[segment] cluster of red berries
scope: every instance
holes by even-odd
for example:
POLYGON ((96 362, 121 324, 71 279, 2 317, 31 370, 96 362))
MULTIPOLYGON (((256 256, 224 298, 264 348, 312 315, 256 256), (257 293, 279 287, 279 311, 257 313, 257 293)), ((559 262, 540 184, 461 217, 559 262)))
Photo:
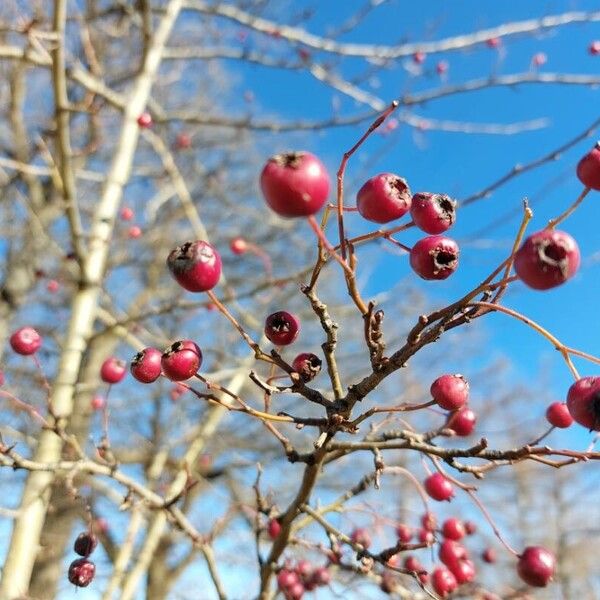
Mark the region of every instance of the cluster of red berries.
POLYGON ((74 543, 74 550, 81 558, 74 560, 70 565, 68 571, 68 581, 78 587, 87 587, 92 581, 95 575, 95 564, 87 558, 93 553, 97 545, 97 538, 92 532, 83 532, 79 534, 74 543))
POLYGON ((278 587, 286 600, 300 600, 306 591, 312 591, 318 587, 325 586, 329 584, 331 580, 331 575, 327 567, 321 566, 315 568, 308 560, 299 560, 296 565, 288 564, 278 572, 277 579, 278 587))
POLYGON ((444 374, 436 379, 432 384, 430 390, 433 400, 443 409, 450 411, 447 417, 446 427, 454 432, 458 436, 464 437, 468 436, 472 433, 476 423, 476 416, 473 410, 468 407, 469 389, 469 385, 466 379, 460 374, 444 374))

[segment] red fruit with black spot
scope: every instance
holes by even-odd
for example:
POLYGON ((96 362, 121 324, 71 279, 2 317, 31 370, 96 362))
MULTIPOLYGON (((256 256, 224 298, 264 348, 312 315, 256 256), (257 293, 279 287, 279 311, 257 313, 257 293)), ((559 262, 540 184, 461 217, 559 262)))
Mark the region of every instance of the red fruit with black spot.
POLYGON ((300 330, 300 321, 296 316, 286 311, 280 311, 270 314, 266 319, 264 332, 266 337, 274 344, 278 346, 283 346, 288 345, 294 342, 298 335, 300 330))
POLYGON ((426 280, 442 280, 447 278, 455 272, 458 266, 459 258, 459 248, 457 243, 450 238, 442 236, 429 236, 418 241, 413 247, 410 252, 410 264, 413 270, 422 278, 426 280))
POLYGON ((78 587, 87 587, 93 580, 95 573, 95 567, 94 563, 85 558, 75 559, 70 565, 68 572, 68 581, 78 587))
POLYGON ((200 240, 185 243, 171 251, 167 259, 167 265, 170 272, 177 282, 185 289, 191 292, 204 292, 210 290, 216 286, 221 276, 222 262, 219 254, 213 246, 205 241, 200 240))
POLYGON ((547 407, 546 414, 546 418, 549 423, 555 427, 562 428, 567 428, 571 426, 574 420, 570 413, 566 403, 554 402, 547 407))
POLYGON ((420 192, 413 195, 410 210, 413 221, 418 228, 430 234, 437 234, 442 233, 449 229, 456 221, 456 202, 446 195, 426 192, 420 192))
POLYGON ((465 437, 471 435, 475 427, 477 419, 476 414, 469 408, 466 406, 449 414, 445 427, 454 431, 457 436, 465 437))
POLYGON ((580 379, 569 387, 567 398, 567 406, 570 414, 576 422, 590 430, 600 431, 600 377, 588 376, 580 379))
POLYGON ((520 556, 517 566, 517 571, 521 579, 526 583, 535 587, 545 587, 553 578, 556 566, 556 560, 552 552, 542 547, 536 546, 531 546, 526 548, 520 556))
POLYGON ((440 473, 435 473, 426 478, 424 485, 426 491, 431 498, 438 501, 448 501, 453 497, 454 493, 453 487, 450 481, 440 473))
POLYGON ((184 381, 195 375, 199 369, 202 363, 202 352, 196 343, 191 340, 182 340, 174 343, 162 353, 161 361, 162 371, 167 378, 173 381, 184 381))
POLYGON ((357 528, 352 531, 350 538, 352 542, 356 544, 360 544, 363 548, 368 549, 372 543, 370 533, 364 528, 357 528))
POLYGON ((372 222, 382 224, 390 222, 404 216, 410 209, 412 197, 407 183, 403 178, 391 173, 381 173, 371 178, 362 186, 357 195, 357 208, 362 217, 372 222))
POLYGON ((119 383, 125 377, 127 369, 125 361, 120 360, 115 357, 109 357, 102 364, 100 372, 101 379, 106 383, 113 384, 119 383))
POLYGON ((408 543, 412 540, 413 534, 412 529, 408 526, 404 524, 399 524, 396 528, 396 533, 398 540, 402 543, 408 543))
POLYGON ((585 186, 595 190, 600 190, 600 142, 597 142, 594 148, 580 160, 577 166, 577 175, 580 180, 585 186))
POLYGON ((302 353, 295 357, 292 363, 292 367, 300 376, 304 382, 308 382, 315 378, 320 372, 322 365, 321 359, 313 353, 302 353))
POLYGON ((97 545, 98 540, 96 536, 88 532, 83 532, 79 534, 74 543, 74 551, 78 554, 83 557, 87 557, 93 552, 97 545))
POLYGON ((430 392, 433 398, 440 407, 446 410, 455 410, 460 408, 468 401, 469 395, 469 385, 466 379, 460 374, 446 374, 437 378, 432 384, 430 388, 430 392))
POLYGON ((25 326, 15 331, 9 338, 9 342, 14 352, 21 355, 33 355, 38 351, 42 344, 42 338, 38 332, 33 327, 25 326))
POLYGON ((431 579, 431 585, 436 593, 443 598, 447 597, 451 593, 457 589, 458 585, 455 577, 446 567, 438 567, 433 571, 431 579))
POLYGON ((465 528, 463 522, 456 518, 450 518, 443 522, 442 529, 442 535, 446 538, 452 540, 457 541, 463 538, 466 534, 465 528))
POLYGON ((269 159, 262 171, 260 178, 261 189, 266 202, 271 209, 282 217, 299 217, 313 215, 319 211, 327 200, 330 185, 329 176, 322 162, 314 155, 308 152, 292 152, 273 156, 269 159))
POLYGON ((154 382, 160 377, 162 369, 161 364, 162 352, 157 349, 152 347, 148 347, 136 354, 132 360, 130 366, 130 371, 133 377, 139 382, 147 384, 154 382))
POLYGON ((576 274, 580 264, 580 254, 578 246, 574 239, 567 233, 553 229, 544 229, 529 236, 515 254, 514 265, 515 271, 519 278, 528 286, 537 290, 548 290, 564 283, 576 274))

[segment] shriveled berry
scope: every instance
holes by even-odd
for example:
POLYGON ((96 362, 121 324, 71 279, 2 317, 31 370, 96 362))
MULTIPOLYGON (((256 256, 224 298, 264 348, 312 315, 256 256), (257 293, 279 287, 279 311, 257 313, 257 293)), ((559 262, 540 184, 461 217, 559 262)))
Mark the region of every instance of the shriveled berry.
POLYGON ((75 559, 70 565, 68 572, 68 581, 78 587, 87 587, 93 580, 95 573, 95 567, 94 563, 85 558, 75 559))
POLYGON ((360 189, 357 195, 357 209, 363 218, 376 223, 384 224, 404 216, 409 211, 411 204, 411 194, 407 183, 403 178, 391 173, 381 173, 368 180, 360 189))
POLYGON ((431 385, 430 392, 433 398, 440 407, 446 410, 455 410, 462 407, 468 401, 469 393, 469 385, 466 379, 460 374, 446 374, 437 378, 431 385))
POLYGON ((293 343, 297 337, 300 330, 300 321, 296 316, 286 311, 279 311, 269 315, 266 319, 264 332, 267 338, 274 344, 278 346, 284 346, 293 343))
POLYGON ((116 384, 123 380, 126 374, 126 365, 125 361, 120 360, 115 357, 109 357, 102 364, 100 372, 101 379, 106 383, 111 384, 116 384))
POLYGON ((359 544, 366 549, 370 548, 371 542, 371 537, 368 531, 364 528, 356 528, 351 532, 350 538, 354 544, 359 544))
POLYGON ((425 490, 432 499, 439 501, 448 501, 453 497, 454 493, 453 487, 450 481, 440 473, 434 473, 425 479, 424 484, 425 490))
POLYGON ((580 160, 577 166, 577 176, 584 185, 595 190, 600 190, 600 142, 597 142, 594 148, 580 160))
POLYGON ((148 347, 136 354, 132 360, 130 366, 130 370, 133 377, 140 382, 148 384, 157 380, 161 374, 161 363, 162 353, 157 349, 152 347, 148 347))
POLYGON ((97 545, 97 537, 89 532, 83 532, 79 534, 74 543, 74 551, 81 556, 87 557, 93 552, 97 545))
POLYGON ((270 539, 273 540, 277 538, 281 530, 281 526, 280 522, 276 519, 270 519, 268 523, 267 529, 267 533, 270 539))
POLYGON ((517 570, 520 577, 525 583, 535 587, 545 587, 552 579, 554 575, 556 565, 556 561, 553 553, 543 547, 535 546, 531 546, 526 548, 520 556, 517 566, 517 570))
POLYGON ((205 241, 199 240, 191 242, 187 242, 171 251, 167 259, 167 265, 172 275, 183 288, 191 292, 205 292, 216 286, 221 276, 222 262, 219 254, 213 246, 205 241))
POLYGON ((302 151, 276 155, 270 158, 263 169, 260 178, 260 184, 265 201, 272 210, 283 217, 297 217, 313 215, 321 209, 327 199, 330 185, 329 176, 322 162, 314 154, 302 151))
POLYGON ((459 562, 468 558, 468 554, 466 548, 458 542, 450 539, 446 539, 440 544, 439 551, 439 558, 445 565, 451 568, 459 562))
POLYGON ((235 237, 230 242, 230 249, 233 254, 237 255, 241 255, 248 251, 248 243, 244 238, 240 237, 235 237))
POLYGON ((42 338, 38 332, 33 327, 25 326, 15 331, 9 338, 9 342, 14 352, 21 355, 33 355, 38 351, 42 344, 42 338))
POLYGON ((437 524, 437 519, 435 515, 431 512, 425 512, 421 517, 421 523, 424 530, 432 532, 436 530, 437 524))
POLYGON ((546 414, 546 418, 551 425, 560 428, 567 428, 571 426, 574 420, 570 413, 566 403, 554 402, 547 407, 546 414))
POLYGON ((436 593, 443 598, 444 598, 454 591, 455 591, 458 586, 455 576, 445 567, 438 567, 432 572, 431 583, 433 588, 436 593))
POLYGON ((137 119, 137 123, 140 128, 149 128, 151 127, 153 122, 152 117, 149 112, 145 112, 140 115, 139 115, 137 119))
POLYGON ((476 576, 476 569, 474 563, 468 559, 464 559, 451 566, 448 567, 449 569, 455 577, 458 585, 462 585, 466 583, 472 582, 476 576))
POLYGON ((442 526, 442 534, 445 538, 457 541, 463 538, 466 534, 465 528, 463 522, 456 518, 450 518, 445 520, 442 526))
POLYGON ((164 375, 169 379, 173 381, 183 381, 195 375, 202 363, 202 352, 195 342, 191 340, 182 340, 174 343, 162 353, 161 364, 164 375))
POLYGON ((454 431, 457 436, 465 437, 471 435, 475 427, 477 419, 476 415, 473 410, 465 406, 449 414, 445 426, 454 431))
POLYGON ((588 376, 580 379, 570 386, 567 397, 567 405, 569 412, 575 421, 590 430, 600 431, 600 377, 588 376))
POLYGON ((413 270, 422 278, 426 280, 442 280, 447 278, 458 268, 459 250, 457 243, 452 239, 442 236, 429 236, 418 241, 413 247, 410 252, 410 264, 413 270))
POLYGON ((430 234, 437 234, 442 233, 450 228, 456 220, 456 202, 446 195, 426 192, 420 192, 413 195, 410 210, 413 221, 418 228, 430 234))
POLYGON ((547 290, 562 284, 575 275, 580 265, 580 254, 578 246, 574 239, 567 233, 552 229, 544 229, 529 236, 515 254, 514 264, 515 272, 526 285, 537 290, 547 290))
POLYGON ((310 381, 318 375, 322 366, 322 362, 319 357, 312 353, 301 353, 293 360, 292 365, 293 369, 298 373, 303 381, 306 382, 310 381))
POLYGON ((404 524, 399 524, 396 528, 396 534, 398 538, 401 543, 409 543, 413 536, 412 530, 408 525, 404 524))
POLYGON ((487 548, 482 552, 481 556, 483 561, 489 564, 491 564, 495 562, 497 557, 496 556, 496 551, 492 548, 487 548))

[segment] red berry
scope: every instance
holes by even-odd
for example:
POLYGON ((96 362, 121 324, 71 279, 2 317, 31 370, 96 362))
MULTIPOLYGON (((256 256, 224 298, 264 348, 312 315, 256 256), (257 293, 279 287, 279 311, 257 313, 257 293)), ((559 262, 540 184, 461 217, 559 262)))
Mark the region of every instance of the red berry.
POLYGON ((171 251, 167 259, 167 265, 172 275, 183 288, 191 292, 202 292, 210 290, 217 285, 221 275, 222 262, 219 254, 213 246, 207 242, 199 240, 192 242, 187 242, 171 251))
POLYGON ((126 364, 125 362, 114 357, 109 357, 102 364, 100 372, 101 379, 106 383, 113 384, 119 383, 126 375, 126 364))
POLYGON ((105 405, 105 399, 104 397, 99 395, 95 395, 92 399, 91 404, 92 409, 98 411, 103 409, 105 405))
POLYGON ((476 575, 476 571, 474 563, 470 559, 465 559, 460 561, 453 565, 449 567, 450 570, 455 577, 458 585, 460 585, 471 582, 475 579, 476 575))
POLYGON ((456 541, 450 539, 446 539, 440 544, 439 551, 439 558, 447 567, 452 568, 461 561, 468 559, 468 554, 464 546, 456 541))
POLYGON ((597 142, 594 148, 580 160, 577 166, 577 176, 584 185, 595 190, 600 190, 600 142, 597 142))
POLYGON ((26 326, 15 331, 10 337, 9 342, 14 352, 21 355, 33 355, 38 351, 42 344, 42 338, 38 332, 34 328, 26 326))
POLYGON ((532 58, 532 64, 537 67, 540 66, 544 65, 547 61, 547 56, 544 52, 540 52, 535 54, 532 58))
POLYGON ((140 382, 148 384, 157 380, 161 374, 161 363, 162 353, 157 349, 152 347, 148 347, 136 354, 132 360, 130 366, 130 370, 133 377, 140 382))
POLYGON ((446 410, 455 410, 462 407, 468 401, 469 393, 469 385, 466 379, 460 374, 446 374, 437 378, 432 384, 430 388, 430 392, 433 398, 440 407, 446 410))
POLYGON ((411 216, 416 226, 427 233, 432 234, 437 234, 442 233, 450 228, 456 220, 456 201, 445 195, 426 192, 420 192, 413 195, 410 208, 411 216))
POLYGON ((437 526, 437 519, 435 515, 431 512, 427 512, 421 516, 421 522, 423 529, 430 532, 434 532, 437 526))
POLYGON ((286 569, 282 569, 278 574, 277 578, 277 582, 280 589, 284 591, 292 587, 298 583, 301 583, 298 574, 294 571, 286 569))
POLYGON ((139 115, 137 119, 137 123, 140 128, 150 128, 152 125, 152 117, 149 112, 145 112, 140 115, 139 115))
POLYGON ((274 344, 278 346, 284 346, 293 343, 297 337, 300 330, 300 321, 296 316, 286 311, 278 311, 268 316, 265 322, 265 327, 264 332, 267 338, 274 344))
POLYGON ((422 278, 428 280, 442 280, 447 278, 455 271, 458 266, 459 250, 457 243, 452 239, 442 236, 430 236, 420 240, 415 244, 410 252, 410 264, 413 270, 422 278))
POLYGON ((270 519, 268 523, 267 529, 267 533, 270 539, 273 540, 277 538, 281 530, 281 526, 280 522, 276 519, 270 519))
POLYGON ((417 537, 418 541, 427 545, 431 545, 435 542, 435 537, 432 531, 428 531, 427 529, 421 528, 418 532, 417 537))
POLYGON ((240 237, 236 237, 230 241, 230 249, 233 254, 237 255, 241 255, 248 251, 248 244, 244 238, 240 237))
POLYGON ((442 528, 442 533, 445 538, 457 541, 463 538, 466 534, 465 528, 463 522, 455 518, 451 518, 444 521, 442 528))
POLYGON ((450 481, 440 473, 435 473, 426 478, 424 485, 426 491, 431 498, 438 501, 448 501, 453 497, 454 493, 453 487, 450 481))
POLYGON ((381 580, 379 585, 381 590, 382 591, 387 594, 393 594, 397 589, 399 584, 397 576, 393 573, 387 570, 382 573, 381 580))
POLYGON ((497 557, 496 558, 496 553, 494 549, 492 548, 487 548, 483 551, 482 556, 482 560, 487 563, 491 564, 495 562, 497 557))
POLYGON ((412 540, 413 534, 412 529, 408 526, 404 524, 399 524, 396 528, 396 532, 398 539, 401 543, 408 543, 412 540))
POLYGON ((128 230, 128 237, 131 239, 137 239, 142 236, 142 229, 138 226, 136 225, 132 225, 128 230))
POLYGON ((517 275, 529 287, 539 290, 546 290, 561 285, 573 276, 578 270, 580 263, 580 253, 576 242, 570 235, 564 232, 552 229, 544 229, 533 234, 527 238, 515 255, 514 266, 517 275))
POLYGON ((438 567, 433 571, 431 583, 435 592, 443 598, 454 591, 458 585, 455 577, 446 567, 438 567))
POLYGON ((391 173, 381 173, 368 180, 360 189, 357 195, 357 208, 362 217, 370 221, 381 224, 390 222, 403 216, 409 211, 411 204, 411 194, 407 183, 403 178, 391 173))
POLYGON ((87 557, 93 552, 97 545, 97 537, 89 532, 83 532, 79 534, 74 543, 74 551, 81 556, 87 557))
POLYGON ((436 71, 439 75, 443 75, 444 74, 448 71, 449 67, 449 63, 446 61, 439 61, 436 66, 436 71))
POLYGON ((299 560, 295 568, 296 573, 299 575, 303 582, 309 579, 312 574, 312 566, 310 562, 306 560, 299 560))
POLYGON ((301 600, 304 594, 305 590, 304 585, 300 582, 299 582, 289 588, 288 589, 285 595, 285 600, 301 600))
POLYGON ((351 534, 350 538, 353 543, 362 545, 366 549, 370 548, 371 542, 371 538, 369 532, 364 528, 355 528, 351 534))
POLYGON ((475 426, 477 418, 475 412, 466 406, 449 414, 445 427, 454 431, 457 436, 465 437, 471 435, 475 426))
POLYGON ((487 46, 494 49, 500 47, 502 43, 501 38, 497 37, 492 37, 494 38, 489 38, 486 42, 487 46))
POLYGON ((49 293, 56 293, 60 289, 60 285, 58 281, 52 279, 47 282, 46 288, 49 293))
POLYGON ((424 52, 418 51, 413 54, 413 61, 417 64, 423 64, 423 63, 426 59, 426 55, 424 52))
POLYGON ((589 53, 592 55, 600 55, 600 40, 596 41, 594 41, 590 44, 589 49, 589 53))
POLYGON ((120 214, 121 219, 125 221, 129 221, 133 219, 134 215, 134 211, 129 207, 126 206, 121 209, 120 214))
POLYGON ((404 560, 404 567, 409 570, 417 572, 424 570, 422 565, 418 558, 412 555, 408 555, 404 560))
POLYGON ((164 375, 169 379, 173 381, 184 381, 195 375, 202 363, 202 353, 199 347, 191 340, 182 340, 174 343, 162 353, 161 364, 164 375))
POLYGON ((553 553, 542 547, 536 546, 531 546, 526 548, 520 556, 517 566, 517 570, 520 577, 524 582, 532 586, 539 587, 545 587, 552 579, 555 571, 556 561, 553 553))
POLYGON ((328 585, 331 581, 331 575, 329 571, 326 567, 322 566, 316 568, 312 574, 311 581, 318 586, 323 586, 328 585))
POLYGON ((293 369, 298 373, 303 381, 306 382, 310 381, 318 375, 321 369, 322 363, 321 359, 313 353, 301 353, 293 360, 292 365, 293 369))
POLYGON ((464 524, 467 535, 473 535, 477 530, 477 526, 474 522, 470 521, 466 521, 464 524))
POLYGON ((178 150, 184 150, 188 149, 192 147, 192 140, 190 135, 184 132, 180 132, 182 133, 177 134, 175 142, 175 148, 178 150))
POLYGON ((75 559, 70 565, 68 572, 68 581, 78 587, 87 587, 93 580, 95 573, 95 564, 85 558, 75 559))
POLYGON ((571 426, 573 422, 573 420, 566 403, 555 402, 548 406, 546 413, 546 417, 549 423, 555 427, 562 428, 567 428, 571 426))
POLYGON ((273 211, 284 217, 296 217, 313 215, 321 209, 327 199, 329 191, 329 176, 322 162, 315 156, 308 152, 294 152, 272 156, 267 162, 260 176, 260 184, 265 201, 273 211))
POLYGON ((570 414, 576 422, 591 430, 600 430, 600 377, 583 377, 570 386, 567 397, 567 406, 570 414))

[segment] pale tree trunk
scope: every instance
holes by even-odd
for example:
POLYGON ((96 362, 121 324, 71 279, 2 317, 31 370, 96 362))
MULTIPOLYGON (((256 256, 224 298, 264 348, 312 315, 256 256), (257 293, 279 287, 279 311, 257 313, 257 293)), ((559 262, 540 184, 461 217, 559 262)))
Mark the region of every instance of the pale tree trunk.
MULTIPOLYGON (((64 419, 69 419, 73 410, 74 392, 87 342, 92 332, 114 224, 124 186, 128 181, 139 134, 136 118, 144 111, 161 59, 163 49, 181 8, 182 0, 171 0, 165 10, 144 59, 141 71, 128 98, 121 130, 115 153, 94 218, 87 252, 82 261, 82 275, 79 288, 73 298, 69 323, 50 400, 54 413, 64 419)), ((0 600, 12 600, 27 593, 35 559, 39 550, 40 537, 51 494, 51 487, 54 477, 51 471, 37 471, 29 473, 21 499, 19 516, 15 521, 0 585, 0 600)), ((42 430, 33 460, 52 463, 60 459, 62 450, 62 439, 51 430, 42 430)), ((56 15, 62 15, 62 31, 66 17, 66 0, 55 0, 55 23, 61 20, 56 15)))

